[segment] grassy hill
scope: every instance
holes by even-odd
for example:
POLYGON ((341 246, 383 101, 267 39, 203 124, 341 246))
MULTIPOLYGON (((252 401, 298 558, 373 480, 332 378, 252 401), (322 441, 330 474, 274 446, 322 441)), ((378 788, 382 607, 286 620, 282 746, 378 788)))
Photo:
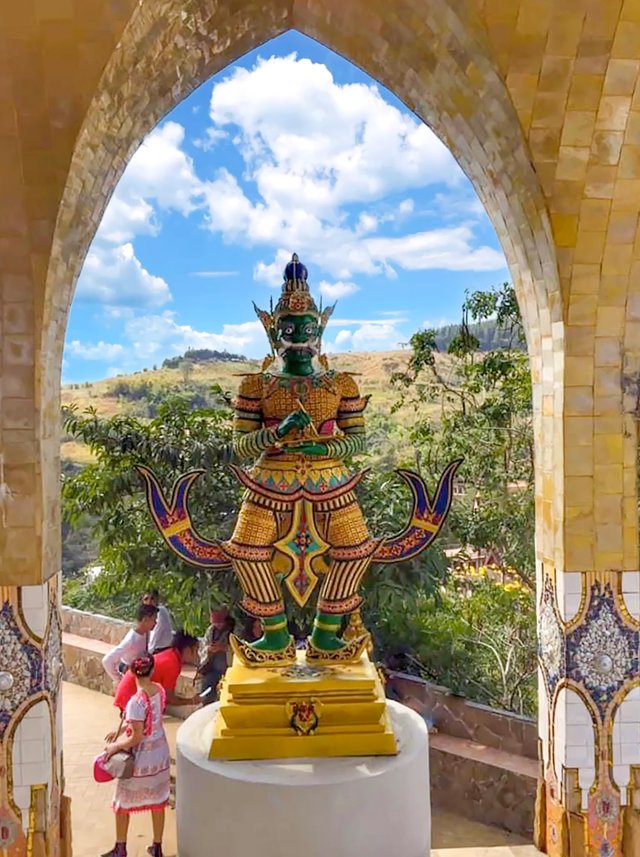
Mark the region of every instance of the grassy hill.
MULTIPOLYGON (((65 385, 62 390, 62 405, 67 406, 73 404, 80 410, 92 407, 101 416, 131 413, 141 416, 149 415, 149 403, 173 390, 184 390, 185 385, 206 397, 206 391, 214 385, 219 385, 225 391, 235 393, 242 373, 260 371, 260 361, 233 362, 213 360, 209 362, 190 364, 187 380, 182 367, 140 371, 128 376, 119 376, 95 382, 65 385)), ((399 433, 397 440, 403 447, 402 436, 416 416, 413 408, 403 407, 391 416, 392 406, 399 396, 390 383, 391 375, 406 368, 411 352, 403 350, 384 352, 342 353, 329 356, 332 369, 356 373, 362 394, 372 394, 368 411, 370 428, 379 428, 390 420, 399 433)), ((63 461, 86 463, 92 459, 86 446, 68 438, 63 438, 61 453, 63 461)), ((445 354, 438 356, 444 369, 449 362, 449 357, 445 354)), ((435 415, 439 407, 431 406, 435 415)))

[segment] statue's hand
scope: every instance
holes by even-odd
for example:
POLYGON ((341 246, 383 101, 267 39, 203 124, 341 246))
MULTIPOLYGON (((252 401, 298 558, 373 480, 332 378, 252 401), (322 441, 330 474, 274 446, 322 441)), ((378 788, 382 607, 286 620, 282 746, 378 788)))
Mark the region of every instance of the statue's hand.
POLYGON ((327 444, 310 441, 297 445, 286 445, 282 447, 282 450, 287 453, 291 453, 314 456, 326 456, 328 453, 328 448, 327 444))
POLYGON ((302 430, 311 423, 311 418, 306 411, 300 409, 292 412, 282 420, 276 429, 276 434, 281 439, 294 430, 302 430))

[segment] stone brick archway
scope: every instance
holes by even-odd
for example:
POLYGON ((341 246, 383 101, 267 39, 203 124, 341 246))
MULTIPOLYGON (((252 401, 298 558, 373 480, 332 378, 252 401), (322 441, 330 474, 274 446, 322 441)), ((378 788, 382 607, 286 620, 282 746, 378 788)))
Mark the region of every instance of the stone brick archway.
MULTIPOLYGON (((198 85, 248 51, 293 27, 343 55, 393 92, 442 139, 471 180, 492 221, 506 255, 524 317, 533 372, 539 394, 554 395, 544 381, 555 378, 562 341, 562 303, 555 246, 547 206, 511 96, 492 59, 486 32, 476 9, 471 4, 431 3, 429 16, 421 20, 410 1, 395 4, 394 12, 373 11, 366 0, 354 0, 347 6, 328 6, 320 0, 277 2, 257 7, 251 2, 238 4, 231 17, 218 4, 167 0, 150 8, 142 6, 135 10, 103 74, 78 136, 58 217, 46 283, 43 374, 46 389, 57 388, 64 337, 61 328, 83 260, 111 194, 132 153, 166 113, 198 85), (549 369, 542 371, 543 354, 549 369)), ((553 558, 556 532, 548 531, 542 554, 553 558)), ((558 470, 559 459, 545 461, 548 478, 558 470)), ((546 448, 562 453, 549 437, 546 448)), ((539 419, 538 431, 542 440, 546 425, 539 419)))
POLYGON ((448 145, 475 186, 502 242, 523 311, 533 369, 536 424, 536 543, 539 566, 541 631, 541 727, 544 782, 537 840, 551 853, 633 854, 639 816, 631 807, 636 772, 621 740, 614 748, 615 714, 640 680, 635 652, 640 617, 635 478, 637 378, 640 367, 640 92, 638 88, 639 0, 577 0, 567 12, 550 0, 403 0, 394 4, 311 0, 218 3, 213 0, 167 0, 45 4, 47 9, 1 0, 4 30, 0 37, 0 101, 8 118, 0 140, 4 184, 0 209, 0 257, 3 357, 0 391, 5 478, 14 495, 0 537, 2 600, 17 614, 21 591, 46 606, 54 587, 44 582, 59 569, 58 434, 59 371, 66 318, 77 274, 106 202, 135 147, 156 122, 196 85, 246 51, 292 27, 314 37, 363 68, 417 112, 448 145), (587 728, 569 701, 581 696, 599 752, 577 753, 587 728), (588 661, 594 646, 610 660, 588 661))

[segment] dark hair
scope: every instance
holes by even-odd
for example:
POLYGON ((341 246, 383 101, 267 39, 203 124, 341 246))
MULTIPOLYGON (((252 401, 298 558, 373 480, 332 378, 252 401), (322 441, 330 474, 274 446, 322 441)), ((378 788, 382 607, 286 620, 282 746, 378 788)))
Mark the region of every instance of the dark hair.
POLYGON ((159 599, 159 592, 157 588, 151 588, 144 591, 143 595, 148 595, 157 600, 159 599))
POLYGON ((157 606, 149 604, 139 604, 137 610, 136 617, 138 622, 142 621, 147 618, 157 615, 158 611, 157 606))
POLYGON ((178 630, 174 632, 172 640, 172 647, 176 649, 180 652, 182 652, 186 649, 191 648, 195 646, 199 646, 199 641, 197 637, 187 633, 183 630, 178 630))
POLYGON ((249 642, 253 642, 259 638, 254 635, 254 627, 255 623, 261 621, 259 618, 249 615, 244 618, 242 633, 242 639, 249 642))
POLYGON ((136 658, 131 662, 130 667, 133 674, 138 677, 149 677, 152 673, 155 665, 154 656, 148 653, 144 653, 144 654, 136 658))

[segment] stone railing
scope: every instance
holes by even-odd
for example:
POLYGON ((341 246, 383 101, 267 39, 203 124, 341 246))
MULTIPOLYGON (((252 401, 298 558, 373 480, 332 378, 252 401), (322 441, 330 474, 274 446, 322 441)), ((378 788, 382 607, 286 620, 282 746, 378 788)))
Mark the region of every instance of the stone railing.
POLYGON ((116 645, 121 641, 132 626, 132 622, 125 621, 64 606, 61 611, 62 627, 63 632, 90 639, 116 645))
POLYGON ((448 689, 402 673, 390 673, 390 684, 401 700, 407 703, 413 700, 418 704, 410 706, 424 711, 439 732, 521 757, 538 760, 538 735, 536 723, 530 718, 475 703, 455 694, 448 689))

